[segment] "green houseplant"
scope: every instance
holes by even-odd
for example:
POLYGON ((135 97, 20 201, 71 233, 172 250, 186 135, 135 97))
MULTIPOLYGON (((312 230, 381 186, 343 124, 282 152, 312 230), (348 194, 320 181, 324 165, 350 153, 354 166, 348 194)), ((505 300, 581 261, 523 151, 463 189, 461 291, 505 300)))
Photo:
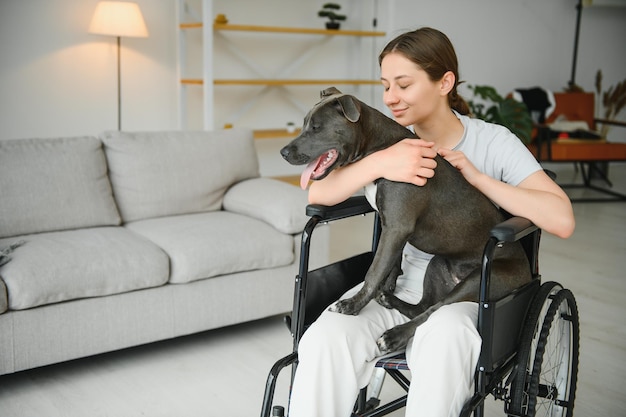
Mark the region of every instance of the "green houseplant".
POLYGON ((473 92, 474 100, 468 100, 468 105, 473 116, 480 119, 507 127, 513 133, 525 144, 530 144, 532 137, 532 129, 533 125, 531 117, 525 104, 510 97, 502 97, 493 86, 473 86, 469 85, 468 88, 473 92))
POLYGON ((322 8, 318 13, 319 17, 327 18, 330 20, 326 22, 326 28, 329 29, 336 30, 340 28, 340 21, 345 21, 347 16, 336 13, 342 8, 339 4, 333 3, 325 3, 322 8))

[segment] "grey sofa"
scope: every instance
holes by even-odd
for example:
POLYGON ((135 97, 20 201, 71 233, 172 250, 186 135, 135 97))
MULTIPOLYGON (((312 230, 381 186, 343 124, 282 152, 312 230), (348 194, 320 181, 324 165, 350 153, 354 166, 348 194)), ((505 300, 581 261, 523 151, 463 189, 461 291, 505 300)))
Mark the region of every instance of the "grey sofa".
MULTIPOLYGON (((0 267, 0 375, 280 314, 291 310, 294 278, 297 273, 300 234, 305 224, 306 193, 293 185, 260 176, 251 130, 232 129, 212 132, 106 132, 97 137, 0 140, 0 249, 18 245, 9 255, 11 260, 0 267)), ((320 265, 327 261, 327 231, 322 228, 311 251, 311 259, 320 265)))

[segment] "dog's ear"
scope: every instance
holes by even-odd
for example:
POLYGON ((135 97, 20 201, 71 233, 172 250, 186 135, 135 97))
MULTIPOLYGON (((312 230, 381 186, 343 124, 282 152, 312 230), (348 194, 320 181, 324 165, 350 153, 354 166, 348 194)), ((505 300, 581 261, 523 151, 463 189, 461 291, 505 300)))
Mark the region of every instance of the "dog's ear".
POLYGON ((360 106, 356 99, 351 96, 347 95, 343 95, 339 97, 338 96, 337 100, 341 108, 344 115, 350 122, 354 123, 358 121, 360 117, 360 106))
POLYGON ((325 89, 320 92, 320 98, 323 99, 326 97, 336 94, 341 94, 341 93, 337 88, 333 87, 328 87, 330 88, 325 89))

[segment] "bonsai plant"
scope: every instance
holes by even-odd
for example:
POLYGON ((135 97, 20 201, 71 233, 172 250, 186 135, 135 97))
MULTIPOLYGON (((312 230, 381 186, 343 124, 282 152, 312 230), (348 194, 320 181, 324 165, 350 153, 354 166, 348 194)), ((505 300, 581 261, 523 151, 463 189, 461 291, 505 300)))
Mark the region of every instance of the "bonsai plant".
POLYGON ((346 16, 335 13, 340 10, 341 6, 335 3, 327 3, 322 6, 324 7, 318 13, 318 17, 325 17, 329 19, 326 23, 326 28, 336 30, 340 28, 340 21, 346 21, 346 16))
POLYGON ((532 138, 532 120, 529 112, 525 104, 510 97, 501 97, 494 88, 490 86, 470 86, 467 87, 473 91, 474 97, 481 99, 480 103, 468 99, 468 103, 471 112, 474 117, 490 122, 498 124, 506 127, 524 143, 529 144, 532 138))

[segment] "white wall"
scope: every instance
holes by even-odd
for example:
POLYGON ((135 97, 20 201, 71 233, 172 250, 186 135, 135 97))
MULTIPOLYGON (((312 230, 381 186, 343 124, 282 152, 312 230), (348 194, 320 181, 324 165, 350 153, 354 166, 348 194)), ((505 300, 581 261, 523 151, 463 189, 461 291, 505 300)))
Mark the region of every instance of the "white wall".
MULTIPOLYGON (((460 64, 461 77, 469 84, 490 84, 504 94, 514 88, 541 86, 554 91, 563 91, 571 77, 576 21, 576 0, 482 0, 478 1, 396 0, 394 25, 400 30, 423 25, 433 26, 447 33, 455 46, 460 64), (412 9, 412 13, 404 13, 400 11, 412 9)), ((597 70, 601 69, 604 75, 604 89, 626 78, 626 55, 623 43, 626 38, 626 7, 588 7, 583 9, 582 14, 576 75, 575 82, 587 91, 595 91, 594 83, 597 70)), ((626 121, 626 110, 620 117, 626 121)), ((619 0, 625 6, 626 2, 619 0)))
MULTIPOLYGON (((86 33, 97 0, 0 0, 0 134, 2 138, 94 134, 107 129, 115 129, 117 124, 115 39, 86 33)), ((388 30, 389 38, 404 30, 426 25, 441 29, 449 35, 455 45, 461 64, 461 77, 469 84, 491 84, 503 93, 517 87, 543 86, 557 91, 566 86, 570 76, 575 25, 575 0, 381 0, 378 7, 392 16, 379 29, 388 30)), ((174 129, 178 127, 177 105, 175 6, 173 0, 138 0, 151 36, 144 39, 122 38, 122 129, 127 130, 153 130, 174 129)), ((587 90, 593 91, 596 70, 603 69, 605 86, 614 84, 626 76, 626 57, 622 43, 626 36, 626 8, 592 7, 583 11, 576 82, 587 90)), ((314 13, 320 6, 309 0, 228 0, 223 7, 231 7, 230 15, 243 23, 319 26, 323 23, 314 13)), ((275 119, 265 118, 264 123, 278 127, 285 122, 284 101, 276 98, 275 119)), ((290 40, 276 40, 265 54, 282 45, 290 47, 290 40)), ((316 89, 306 88, 300 94, 316 101, 316 89)), ((241 94, 234 89, 217 91, 224 96, 241 94)), ((347 71, 345 62, 332 70, 347 71)), ((351 16, 370 12, 351 10, 351 16)), ((302 117, 298 109, 290 118, 302 117)))
MULTIPOLYGON (((87 33, 97 0, 1 0, 0 5, 0 134, 5 138, 94 134, 104 130, 117 128, 116 38, 87 33)), ((175 75, 174 6, 171 0, 145 0, 139 2, 149 30, 149 38, 122 38, 122 128, 129 130, 149 129, 156 130, 172 128, 176 125, 175 75)))

